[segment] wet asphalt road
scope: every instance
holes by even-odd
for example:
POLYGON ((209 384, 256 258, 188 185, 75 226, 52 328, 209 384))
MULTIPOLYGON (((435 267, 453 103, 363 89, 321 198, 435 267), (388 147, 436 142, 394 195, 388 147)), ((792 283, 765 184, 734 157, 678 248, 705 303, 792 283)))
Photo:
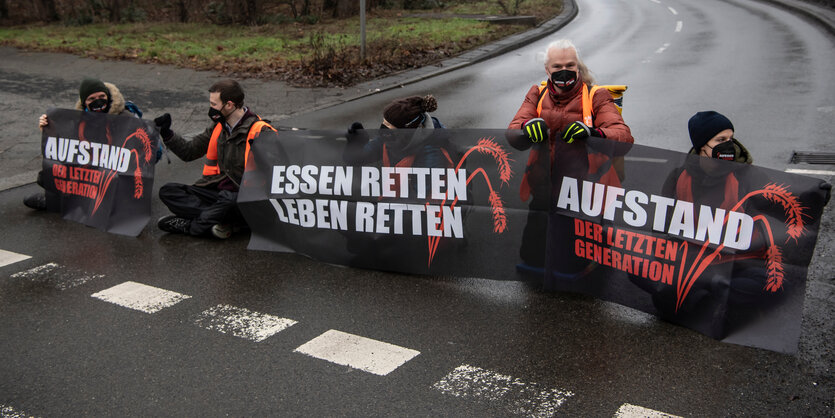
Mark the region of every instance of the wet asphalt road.
MULTIPOLYGON (((835 269, 832 262, 835 219, 831 205, 825 212, 818 249, 809 274, 799 354, 795 356, 724 344, 626 308, 577 295, 540 292, 536 283, 400 275, 330 266, 293 255, 247 251, 245 234, 223 242, 167 235, 149 226, 138 238, 114 236, 20 207, 20 200, 37 188, 31 185, 0 192, 0 249, 33 256, 0 269, 0 354, 0 404, 37 416, 104 416, 191 415, 505 416, 519 413, 570 416, 612 416, 625 403, 683 416, 832 416, 834 411, 835 269), (306 356, 293 350, 332 328, 419 351, 419 355, 384 377, 306 356), (296 324, 259 343, 197 326, 205 311, 222 303, 295 320, 296 324), (169 308, 150 314, 104 302, 90 295, 129 280, 192 296, 169 308), (510 395, 499 396, 488 388, 459 397, 438 388, 437 383, 462 364, 518 379, 510 395), (49 275, 12 275, 49 263, 57 264, 49 275), (544 393, 566 402, 552 408, 531 400, 544 393)), ((835 101, 826 90, 835 84, 833 38, 791 14, 751 1, 588 1, 580 2, 579 16, 557 34, 574 40, 601 83, 624 82, 630 86, 623 113, 638 142, 659 147, 686 148, 686 121, 696 110, 715 109, 729 116, 759 165, 785 171, 791 150, 833 151, 835 101)), ((321 111, 282 119, 280 125, 340 129, 356 119, 376 127, 379 110, 393 97, 430 92, 439 97, 439 115, 447 126, 504 128, 530 85, 545 76, 537 56, 545 48, 545 40, 513 53, 423 82, 321 111)), ((176 80, 179 70, 162 69, 189 92, 165 84, 147 94, 148 102, 176 97, 175 128, 200 129, 205 105, 200 99, 211 76, 201 73, 176 80)), ((37 76, 65 97, 72 97, 75 76, 24 73, 0 65, 5 80, 37 76)), ((177 162, 158 165, 155 188, 168 181, 191 182, 200 166, 177 162)), ((13 92, 16 103, 38 103, 44 95, 13 92)), ((265 94, 252 105, 276 115, 291 113, 271 108, 265 94)), ((148 79, 121 80, 135 96, 148 79)), ((166 213, 159 201, 153 202, 153 217, 166 213)), ((151 115, 172 107, 163 104, 147 108, 151 115)), ((803 167, 833 171, 834 166, 803 167)), ((3 100, 7 116, 13 106, 3 100)))

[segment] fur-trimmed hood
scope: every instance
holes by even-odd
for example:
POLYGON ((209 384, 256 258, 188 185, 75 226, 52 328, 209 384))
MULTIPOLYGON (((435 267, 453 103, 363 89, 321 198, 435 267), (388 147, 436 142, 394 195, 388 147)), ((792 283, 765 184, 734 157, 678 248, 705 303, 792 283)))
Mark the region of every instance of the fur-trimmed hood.
MULTIPOLYGON (((123 113, 125 110, 125 100, 122 94, 118 88, 114 84, 107 82, 103 82, 110 92, 111 104, 110 109, 108 113, 117 115, 123 113)), ((83 110, 81 99, 79 98, 77 101, 75 108, 78 110, 83 110)))

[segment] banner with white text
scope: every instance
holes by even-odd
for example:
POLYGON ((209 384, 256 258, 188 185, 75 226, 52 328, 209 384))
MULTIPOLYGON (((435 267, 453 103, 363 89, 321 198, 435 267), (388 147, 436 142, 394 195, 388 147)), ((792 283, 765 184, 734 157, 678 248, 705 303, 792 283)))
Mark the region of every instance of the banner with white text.
POLYGON ((828 185, 820 180, 750 165, 593 138, 579 144, 557 144, 554 152, 545 285, 548 289, 580 292, 645 311, 723 341, 792 353, 797 351, 807 271, 815 246, 820 217, 829 195, 828 185))
POLYGON ((150 206, 153 187, 154 164, 158 141, 158 135, 154 129, 148 128, 142 120, 131 116, 120 116, 64 109, 50 109, 47 113, 49 123, 42 131, 43 168, 40 179, 46 192, 48 208, 61 212, 64 218, 117 234, 138 236, 150 218, 150 206))
MULTIPOLYGON (((524 173, 526 155, 509 147, 505 141, 505 130, 361 130, 346 137, 345 131, 288 131, 263 133, 254 142, 237 202, 252 231, 249 249, 299 253, 328 263, 408 273, 520 280, 516 268, 522 237, 528 214, 528 204, 519 198, 520 183, 524 173)), ((547 222, 547 206, 543 206, 540 217, 547 222)), ((537 251, 544 254, 544 238, 537 251)))

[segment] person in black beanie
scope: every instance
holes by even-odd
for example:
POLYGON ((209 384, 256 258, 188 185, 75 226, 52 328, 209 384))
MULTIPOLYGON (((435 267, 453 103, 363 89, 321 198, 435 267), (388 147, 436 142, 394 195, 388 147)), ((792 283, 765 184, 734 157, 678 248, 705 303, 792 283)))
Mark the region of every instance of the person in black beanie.
POLYGON ((734 136, 734 126, 727 117, 715 111, 699 111, 688 120, 688 130, 692 146, 688 154, 704 158, 688 158, 684 166, 674 171, 667 179, 663 188, 665 195, 689 201, 696 201, 719 208, 729 210, 745 193, 739 182, 744 166, 717 163, 715 159, 747 164, 753 164, 753 158, 749 151, 734 136))
POLYGON ((404 158, 415 155, 412 165, 435 167, 444 166, 441 161, 442 155, 438 142, 443 140, 446 136, 433 135, 432 130, 446 128, 436 117, 430 115, 438 108, 437 99, 432 95, 413 96, 397 99, 389 103, 383 110, 383 119, 380 126, 381 134, 370 140, 360 122, 354 122, 349 129, 347 137, 349 144, 345 151, 345 161, 352 163, 368 163, 385 159, 395 165, 404 158), (430 130, 426 132, 416 133, 409 142, 397 141, 390 135, 384 135, 384 130, 410 129, 430 130))
MULTIPOLYGON (((79 98, 76 103, 75 109, 87 112, 97 112, 118 115, 132 115, 138 118, 142 118, 142 113, 136 105, 126 100, 118 88, 113 84, 89 77, 82 80, 79 89, 79 98)), ((38 210, 47 210, 46 197, 45 192, 39 192, 26 197, 23 202, 25 206, 38 210)), ((39 116, 38 126, 41 130, 48 125, 49 121, 46 114, 39 116)), ((43 187, 41 172, 37 178, 37 184, 43 187)), ((157 153, 157 161, 161 155, 161 147, 157 153)))

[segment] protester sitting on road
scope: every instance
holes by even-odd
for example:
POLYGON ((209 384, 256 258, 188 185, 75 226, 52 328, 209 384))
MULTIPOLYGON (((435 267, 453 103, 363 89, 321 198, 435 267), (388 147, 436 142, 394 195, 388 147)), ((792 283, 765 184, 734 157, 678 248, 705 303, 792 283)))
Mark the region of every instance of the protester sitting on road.
MULTIPOLYGON (((361 123, 355 121, 350 127, 346 136, 348 143, 345 148, 343 158, 347 163, 356 165, 379 164, 385 167, 409 168, 414 167, 453 168, 461 156, 441 122, 429 113, 437 110, 439 104, 433 95, 404 97, 392 101, 384 108, 380 128, 372 139, 361 123)), ((397 249, 414 248, 416 252, 427 245, 426 237, 414 235, 408 230, 404 230, 402 235, 383 235, 375 238, 360 234, 346 234, 348 250, 356 256, 348 264, 357 267, 372 267, 396 271, 404 262, 397 249)), ((410 182, 408 196, 414 199, 414 204, 424 204, 428 202, 415 198, 417 185, 410 182)), ((442 249, 455 243, 449 241, 441 241, 438 248, 442 249)))
MULTIPOLYGON (((138 118, 142 118, 142 112, 131 101, 126 101, 119 89, 113 84, 92 78, 85 78, 81 83, 79 90, 79 98, 74 107, 78 110, 93 112, 107 113, 115 115, 133 115, 138 118)), ((40 192, 27 196, 24 200, 24 205, 33 209, 42 210, 47 209, 46 197, 44 192, 40 192)), ((42 130, 50 123, 46 114, 42 114, 39 119, 38 126, 42 130)), ((43 187, 42 174, 38 173, 37 184, 43 187)))
POLYGON ((688 158, 684 166, 677 170, 669 176, 663 188, 666 195, 723 209, 730 210, 746 192, 738 177, 744 166, 729 164, 718 164, 710 159, 716 159, 748 164, 753 164, 753 158, 746 148, 734 137, 734 126, 728 118, 716 111, 704 111, 697 113, 689 119, 688 128, 692 145, 689 154, 707 158, 688 158))
POLYGON ((545 244, 547 217, 550 199, 550 172, 547 167, 578 167, 586 173, 605 171, 601 176, 603 180, 617 177, 614 169, 603 170, 592 166, 592 160, 586 158, 586 150, 573 147, 570 154, 555 155, 556 141, 573 144, 592 136, 630 144, 634 142, 631 132, 614 103, 612 96, 606 89, 598 89, 591 99, 591 119, 584 121, 583 102, 584 94, 594 83, 593 77, 571 41, 563 39, 550 43, 545 52, 545 71, 548 78, 544 86, 538 84, 531 87, 527 93, 522 104, 508 126, 509 130, 522 129, 522 135, 508 135, 508 142, 517 149, 524 150, 537 143, 529 159, 521 194, 525 200, 531 196, 529 217, 524 232, 520 255, 524 263, 519 266, 520 271, 541 272, 545 261, 545 244), (543 155, 550 155, 550 165, 543 163, 543 155))
POLYGON ((219 239, 229 238, 235 229, 247 226, 237 207, 236 202, 249 151, 250 141, 259 135, 263 130, 276 130, 244 104, 245 93, 237 81, 229 79, 217 82, 209 88, 209 108, 208 115, 212 122, 205 130, 188 141, 171 130, 171 116, 167 113, 154 119, 166 146, 183 161, 190 161, 206 156, 203 172, 203 176, 192 185, 169 183, 161 187, 159 194, 160 198, 173 214, 159 218, 157 225, 162 231, 198 236, 210 234, 219 239))
POLYGON ((434 95, 414 96, 397 99, 388 104, 383 111, 383 119, 379 129, 384 130, 409 129, 427 130, 425 132, 417 132, 407 143, 404 136, 397 137, 383 134, 369 140, 360 122, 354 122, 349 129, 347 137, 349 144, 345 151, 345 161, 354 164, 360 164, 381 161, 386 165, 404 164, 404 159, 408 159, 410 166, 440 167, 449 165, 441 162, 444 158, 443 149, 438 142, 447 138, 432 134, 432 130, 445 128, 443 124, 429 113, 437 110, 438 104, 434 95))

